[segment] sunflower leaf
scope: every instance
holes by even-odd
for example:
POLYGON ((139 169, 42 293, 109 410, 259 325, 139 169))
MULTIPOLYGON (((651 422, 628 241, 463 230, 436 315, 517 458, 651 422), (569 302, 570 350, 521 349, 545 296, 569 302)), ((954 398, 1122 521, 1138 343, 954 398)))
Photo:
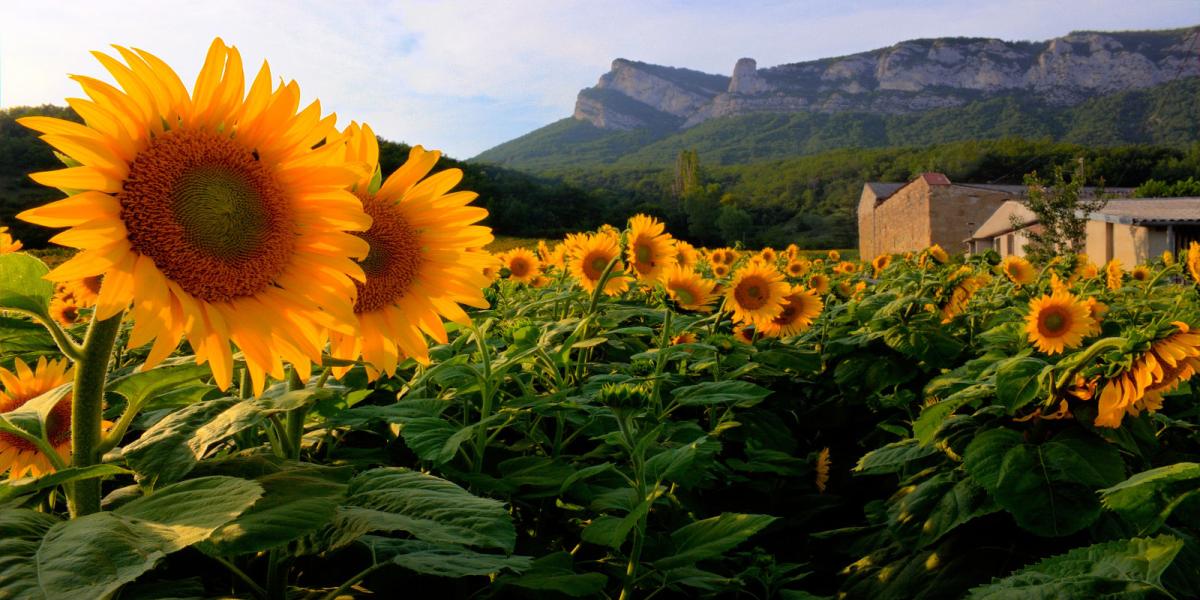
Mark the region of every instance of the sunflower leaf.
POLYGON ((54 292, 54 285, 43 278, 50 270, 41 260, 26 253, 15 252, 0 255, 0 308, 16 309, 31 312, 48 318, 50 300, 54 292))

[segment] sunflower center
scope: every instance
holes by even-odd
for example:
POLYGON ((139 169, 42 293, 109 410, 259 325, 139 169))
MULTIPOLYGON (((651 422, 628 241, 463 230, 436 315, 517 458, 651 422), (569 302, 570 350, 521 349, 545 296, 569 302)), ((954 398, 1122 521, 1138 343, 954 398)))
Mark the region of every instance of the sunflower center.
POLYGON ((593 280, 599 280, 612 258, 601 252, 592 252, 583 261, 583 270, 588 279, 593 280))
POLYGON ((1042 330, 1048 334, 1055 335, 1060 333, 1067 329, 1070 321, 1069 316, 1063 311, 1056 309, 1048 309, 1040 316, 1040 323, 1042 330))
POLYGON ((135 251, 152 259, 157 269, 191 295, 206 302, 223 302, 254 295, 268 287, 287 268, 294 250, 295 232, 288 195, 267 167, 249 150, 225 136, 202 130, 172 130, 158 137, 134 159, 118 199, 130 243, 135 251))
POLYGON ((510 261, 509 268, 512 276, 518 278, 527 276, 530 271, 530 263, 521 257, 515 257, 510 261))
POLYGON ((683 286, 675 286, 673 289, 679 303, 686 305, 692 304, 696 302, 696 295, 689 289, 683 286))
POLYGON ((738 304, 744 308, 750 310, 755 310, 762 307, 766 304, 766 295, 764 290, 765 282, 756 277, 743 280, 735 289, 735 298, 738 304))
POLYGON ((400 211, 395 201, 387 201, 363 194, 358 194, 365 211, 373 220, 372 225, 365 233, 357 234, 370 245, 368 256, 359 263, 367 277, 366 283, 355 282, 358 290, 355 312, 360 314, 374 311, 393 304, 408 293, 420 272, 424 259, 419 230, 413 228, 400 211))
POLYGON ((639 264, 646 264, 651 262, 652 258, 652 251, 650 247, 643 243, 638 243, 635 247, 635 256, 639 264))

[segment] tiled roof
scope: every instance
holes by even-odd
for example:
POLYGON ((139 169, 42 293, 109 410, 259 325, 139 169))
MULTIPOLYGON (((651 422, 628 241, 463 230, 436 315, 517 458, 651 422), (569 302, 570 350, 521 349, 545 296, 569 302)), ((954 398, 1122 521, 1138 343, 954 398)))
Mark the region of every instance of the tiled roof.
POLYGON ((1173 224, 1200 224, 1200 197, 1179 197, 1181 198, 1126 199, 1110 200, 1104 208, 1089 215, 1090 219, 1122 224, 1162 225, 1173 224))
POLYGON ((872 190, 877 199, 881 200, 887 198, 907 184, 905 183, 873 182, 866 182, 866 187, 872 190))

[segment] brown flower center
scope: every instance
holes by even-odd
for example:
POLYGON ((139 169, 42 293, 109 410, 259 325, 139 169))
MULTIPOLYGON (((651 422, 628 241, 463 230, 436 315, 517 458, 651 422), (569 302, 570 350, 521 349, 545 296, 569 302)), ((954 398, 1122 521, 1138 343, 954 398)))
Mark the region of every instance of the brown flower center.
POLYGON ((158 137, 134 159, 121 192, 117 196, 132 249, 152 259, 160 272, 201 301, 221 302, 254 295, 271 285, 286 268, 293 253, 296 234, 289 199, 282 186, 254 153, 224 135, 201 130, 172 130, 158 137))
POLYGON ((355 282, 358 291, 355 312, 360 314, 374 311, 393 304, 408 292, 419 273, 424 259, 419 231, 413 228, 396 207, 394 201, 382 200, 370 195, 358 194, 366 213, 373 218, 372 226, 365 232, 358 235, 370 245, 368 256, 359 262, 366 276, 366 283, 355 282))

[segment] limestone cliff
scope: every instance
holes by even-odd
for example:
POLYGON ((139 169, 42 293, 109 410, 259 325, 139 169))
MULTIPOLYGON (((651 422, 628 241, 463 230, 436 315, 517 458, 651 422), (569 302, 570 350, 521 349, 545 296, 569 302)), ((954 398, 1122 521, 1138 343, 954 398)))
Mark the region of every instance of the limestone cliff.
POLYGON ((738 60, 730 77, 618 59, 594 87, 581 91, 573 118, 610 130, 686 128, 713 118, 759 112, 860 112, 900 114, 958 106, 998 93, 1028 93, 1052 105, 1069 106, 1099 95, 1153 86, 1178 78, 1200 76, 1200 26, 1174 30, 1143 32, 1077 32, 1045 42, 1016 42, 979 38, 916 39, 864 53, 759 69, 751 57, 738 60))

